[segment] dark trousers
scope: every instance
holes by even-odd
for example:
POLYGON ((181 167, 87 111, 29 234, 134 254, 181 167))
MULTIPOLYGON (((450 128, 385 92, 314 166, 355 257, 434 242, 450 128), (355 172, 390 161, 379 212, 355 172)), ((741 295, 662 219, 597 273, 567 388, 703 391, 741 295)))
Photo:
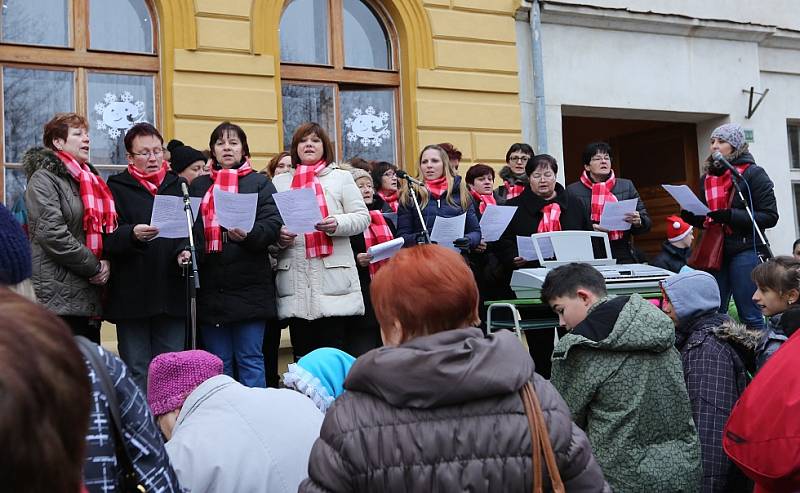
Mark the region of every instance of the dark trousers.
POLYGON ((303 356, 316 349, 324 347, 330 347, 345 350, 345 336, 347 328, 352 322, 350 317, 327 317, 314 320, 308 320, 297 318, 293 318, 289 320, 291 342, 295 361, 299 360, 303 356))
POLYGON ((278 388, 279 384, 278 362, 281 336, 282 329, 286 327, 285 321, 269 319, 267 323, 267 327, 264 336, 262 350, 264 359, 267 387, 278 388))
POLYGON ((185 347, 185 319, 164 315, 130 319, 121 319, 116 321, 119 355, 128 367, 134 380, 145 394, 147 390, 147 382, 149 366, 152 359, 163 353, 183 351, 185 347))
POLYGON ((100 321, 96 320, 92 320, 88 317, 82 316, 61 316, 60 318, 68 325, 75 336, 83 336, 96 344, 100 344, 100 321))

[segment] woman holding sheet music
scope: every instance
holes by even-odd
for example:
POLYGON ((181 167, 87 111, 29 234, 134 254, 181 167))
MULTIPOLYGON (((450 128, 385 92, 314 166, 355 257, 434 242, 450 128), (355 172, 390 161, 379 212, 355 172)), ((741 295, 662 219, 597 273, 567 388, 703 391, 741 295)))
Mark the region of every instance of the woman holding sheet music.
POLYGON ((146 391, 148 365, 157 354, 184 350, 185 340, 186 296, 180 268, 175 261, 175 255, 185 240, 158 237, 158 229, 150 225, 153 206, 156 195, 181 197, 180 179, 176 174, 167 171, 167 165, 163 158, 163 139, 157 129, 148 123, 138 123, 128 130, 124 138, 128 163, 126 170, 109 178, 108 185, 114 199, 118 220, 118 228, 112 233, 105 236, 103 245, 105 254, 110 260, 112 265, 104 314, 106 319, 116 324, 119 354, 131 370, 132 377, 142 391, 146 391))
MULTIPOLYGON (((517 246, 518 237, 523 241, 530 241, 531 234, 567 230, 584 230, 591 229, 591 222, 584 216, 580 203, 557 182, 558 163, 552 156, 545 154, 535 156, 528 161, 525 168, 529 184, 520 195, 506 202, 506 206, 516 206, 517 209, 508 227, 496 245, 497 252, 505 268, 510 271, 520 268, 539 267, 538 262, 520 256, 517 246)), ((530 330, 525 332, 537 372, 549 379, 551 365, 550 360, 553 349, 553 330, 530 330)))
POLYGON ((278 300, 278 314, 281 319, 288 319, 295 360, 319 347, 333 347, 346 350, 345 342, 352 315, 364 315, 364 304, 354 257, 349 237, 365 231, 370 223, 370 215, 351 174, 341 169, 334 162, 334 148, 325 131, 317 123, 306 123, 297 128, 293 136, 290 150, 295 171, 294 175, 286 173, 275 177, 275 185, 280 192, 305 188, 313 189, 323 220, 316 224, 314 233, 296 234, 285 226, 281 228, 279 245, 282 249, 278 256, 276 281, 278 300))
POLYGON ((237 368, 239 382, 251 387, 265 387, 265 368, 262 349, 267 319, 276 316, 274 283, 266 247, 278 241, 281 219, 272 196, 276 189, 270 180, 252 169, 246 134, 240 126, 224 121, 212 131, 209 144, 212 164, 210 174, 196 178, 190 188, 191 196, 202 197, 199 215, 194 227, 196 245, 199 261, 200 289, 198 293, 198 322, 204 346, 223 360, 225 374, 233 377, 233 364, 237 368), (258 194, 254 224, 249 231, 239 228, 227 229, 218 222, 217 205, 213 195, 215 191, 231 192, 241 194, 258 194))

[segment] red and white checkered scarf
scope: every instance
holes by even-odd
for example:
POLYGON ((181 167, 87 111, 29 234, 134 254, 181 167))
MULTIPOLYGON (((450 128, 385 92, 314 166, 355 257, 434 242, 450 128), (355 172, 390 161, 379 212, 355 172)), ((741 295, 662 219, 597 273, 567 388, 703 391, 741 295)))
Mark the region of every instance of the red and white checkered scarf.
POLYGON ((85 232, 86 245, 98 259, 102 257, 103 245, 102 233, 111 233, 117 229, 117 217, 113 197, 109 188, 102 178, 92 172, 87 164, 78 163, 71 154, 61 151, 55 152, 73 179, 79 184, 80 196, 84 208, 83 217, 83 228, 85 232))
POLYGON ((212 167, 210 175, 213 183, 204 196, 201 203, 200 209, 204 222, 205 250, 208 253, 221 252, 223 247, 222 236, 222 229, 218 221, 215 209, 213 193, 215 189, 227 192, 238 193, 239 183, 239 179, 252 172, 252 168, 249 160, 245 160, 244 164, 235 169, 216 169, 212 167))
MULTIPOLYGON (((614 171, 612 169, 608 178, 605 182, 592 182, 586 170, 580 175, 580 181, 591 190, 591 214, 590 219, 595 222, 599 222, 606 202, 618 202, 618 199, 613 195, 612 191, 616 182, 614 171)), ((625 233, 621 231, 610 231, 608 234, 610 240, 617 240, 622 238, 625 233)))
POLYGON ((541 219, 537 229, 537 233, 549 232, 562 230, 560 222, 561 208, 559 204, 554 202, 545 206, 541 209, 542 213, 542 219, 541 219))
MULTIPOLYGON (((729 208, 731 195, 733 192, 733 179, 731 171, 728 169, 722 175, 718 176, 707 173, 704 181, 705 195, 708 208, 712 211, 729 208)), ((749 167, 750 163, 735 166, 741 175, 749 167)), ((707 218, 705 222, 706 225, 713 223, 713 219, 707 218)), ((730 228, 726 226, 726 230, 729 232, 730 228)))
MULTIPOLYGON (((316 163, 311 165, 305 165, 301 164, 297 166, 290 188, 292 189, 313 188, 323 218, 329 217, 329 213, 322 187, 317 175, 324 170, 328 165, 323 159, 316 163)), ((330 256, 333 252, 333 244, 332 240, 326 233, 319 231, 305 234, 305 238, 306 258, 312 258, 330 256)))
POLYGON ((399 204, 399 196, 398 191, 395 191, 390 194, 385 194, 379 191, 378 194, 392 209, 395 214, 398 210, 399 204))
MULTIPOLYGON (((376 210, 370 210, 370 215, 371 221, 368 227, 363 233, 365 242, 367 249, 371 247, 394 239, 391 231, 382 213, 376 210)), ((386 263, 388 259, 369 264, 369 268, 370 276, 373 277, 380 267, 386 263)))
POLYGON ((439 199, 447 190, 448 187, 446 175, 439 178, 432 180, 425 180, 426 187, 429 191, 431 196, 435 199, 439 199))
POLYGON ((162 166, 158 171, 148 174, 143 173, 133 165, 129 164, 127 169, 130 175, 148 191, 151 195, 155 196, 166 175, 168 168, 167 162, 162 160, 162 166))
POLYGON ((525 186, 524 184, 519 184, 513 185, 508 181, 504 181, 505 186, 507 190, 506 199, 511 199, 520 195, 524 192, 525 186))
POLYGON ((488 205, 497 205, 496 199, 493 193, 485 194, 480 194, 474 190, 470 190, 471 195, 479 204, 479 211, 482 215, 488 205))

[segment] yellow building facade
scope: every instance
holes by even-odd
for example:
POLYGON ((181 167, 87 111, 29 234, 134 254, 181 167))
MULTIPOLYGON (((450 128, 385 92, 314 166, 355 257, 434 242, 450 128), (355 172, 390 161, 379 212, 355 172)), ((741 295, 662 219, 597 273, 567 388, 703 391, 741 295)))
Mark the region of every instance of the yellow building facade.
MULTIPOLYGON (((241 124, 247 133, 254 164, 260 170, 271 156, 285 149, 284 121, 294 110, 283 105, 282 91, 287 83, 287 71, 295 78, 316 72, 301 64, 281 63, 281 19, 292 0, 110 0, 118 4, 143 4, 149 10, 153 27, 153 51, 143 58, 132 55, 103 53, 92 50, 93 21, 90 3, 85 0, 47 0, 53 3, 65 2, 73 22, 64 46, 72 46, 74 54, 62 49, 51 62, 48 49, 4 38, 0 58, 7 81, 19 71, 30 69, 66 70, 79 65, 73 79, 75 99, 72 109, 87 116, 93 126, 98 102, 90 83, 86 91, 79 87, 100 66, 111 72, 137 69, 150 70, 156 87, 152 113, 147 120, 158 124, 166 139, 176 138, 199 149, 207 148, 210 132, 223 119, 241 124), (90 41, 82 41, 82 25, 88 25, 90 41)), ((400 166, 412 170, 422 145, 451 141, 463 154, 464 166, 476 161, 502 166, 508 145, 521 139, 518 70, 514 15, 520 0, 322 0, 314 5, 327 4, 332 21, 339 17, 333 9, 359 2, 368 5, 384 25, 393 66, 375 75, 379 87, 389 86, 394 92, 394 159, 400 166)), ((361 87, 362 82, 373 82, 370 74, 344 68, 344 72, 333 71, 322 80, 344 91, 361 87), (356 78, 344 82, 335 80, 340 72, 356 78)), ((19 152, 6 151, 0 161, 7 181, 19 177, 19 152)), ((4 142, 7 149, 14 138, 11 121, 4 121, 4 142)), ((119 154, 100 165, 125 165, 119 154)), ((334 39, 328 51, 346 50, 334 39)), ((14 94, 5 94, 4 108, 8 109, 14 94)), ((336 115, 339 129, 347 115, 336 115)), ((341 152, 344 132, 337 132, 341 152)), ((10 181, 4 195, 9 205, 10 181)), ((352 157, 340 152, 339 159, 352 157)))

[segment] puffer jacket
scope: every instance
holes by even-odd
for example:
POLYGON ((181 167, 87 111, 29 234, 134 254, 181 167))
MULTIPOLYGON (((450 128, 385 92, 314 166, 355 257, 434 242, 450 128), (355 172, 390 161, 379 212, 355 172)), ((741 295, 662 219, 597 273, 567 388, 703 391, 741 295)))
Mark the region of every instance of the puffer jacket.
POLYGON ((84 207, 80 197, 80 187, 54 152, 45 148, 34 148, 27 151, 22 160, 28 179, 25 197, 31 243, 33 272, 32 281, 38 301, 53 313, 62 316, 97 316, 101 315, 100 288, 89 283, 89 278, 98 273, 100 268, 99 259, 86 247, 83 220, 84 207))
MULTIPOLYGON (((564 402, 547 381, 534 373, 532 360, 513 334, 503 331, 484 338, 479 328, 465 328, 419 337, 399 346, 376 349, 360 357, 351 369, 344 385, 346 391, 334 403, 326 415, 319 438, 312 449, 309 465, 309 478, 300 485, 300 492, 421 492, 462 491, 483 492, 531 490, 532 479, 530 434, 522 400, 518 392, 525 383, 532 380, 542 408, 559 470, 568 492, 608 491, 602 472, 595 461, 584 433, 571 422, 564 402)), ((546 491, 550 490, 549 478, 544 467, 546 491)))
POLYGON ((558 341, 553 354, 552 383, 567 403, 577 424, 585 430, 606 477, 615 492, 694 492, 698 490, 702 473, 699 442, 693 419, 679 355, 674 346, 675 332, 673 322, 663 313, 638 294, 601 300, 592 306, 586 319, 558 341))
MULTIPOLYGON (((329 214, 337 219, 338 227, 330 236, 333 242, 333 253, 327 257, 306 258, 304 234, 298 235, 291 246, 282 250, 278 255, 276 285, 277 289, 278 317, 282 319, 294 317, 310 320, 326 317, 360 315, 365 314, 358 273, 349 237, 363 232, 370 223, 369 212, 350 172, 339 169, 336 163, 330 163, 318 176, 325 198, 329 214)), ((274 183, 279 193, 290 189, 293 176, 286 173, 275 177, 274 183)))

